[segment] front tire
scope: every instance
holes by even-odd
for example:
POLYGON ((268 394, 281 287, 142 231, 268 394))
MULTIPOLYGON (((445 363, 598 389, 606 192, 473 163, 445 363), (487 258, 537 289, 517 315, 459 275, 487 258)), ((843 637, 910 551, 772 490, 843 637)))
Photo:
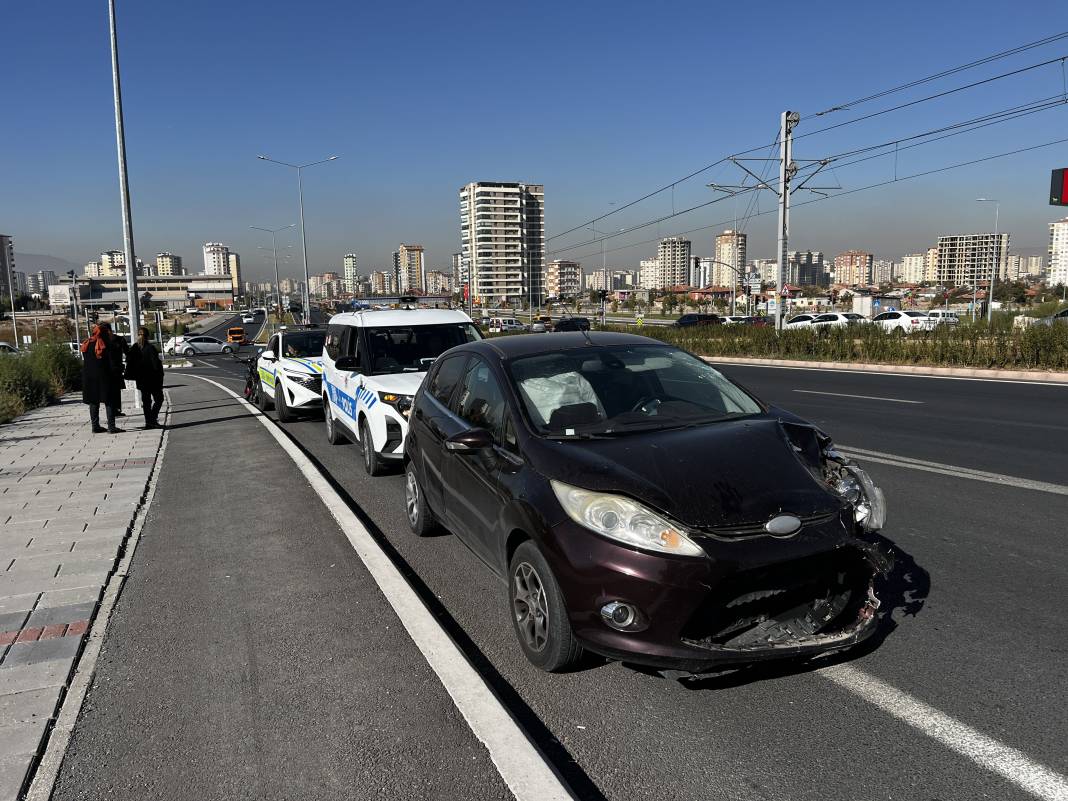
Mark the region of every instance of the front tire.
POLYGON ((327 440, 330 445, 338 445, 342 440, 337 424, 334 418, 328 397, 323 395, 323 405, 324 421, 326 429, 326 436, 327 440))
POLYGON ((572 633, 565 602, 552 570, 536 545, 528 540, 518 547, 509 564, 509 605, 514 629, 521 648, 529 661, 537 667, 548 672, 558 672, 574 666, 581 659, 582 649, 572 633))
POLYGON ((256 407, 262 412, 268 411, 273 405, 263 384, 262 379, 260 379, 258 383, 258 388, 256 392, 256 407))
POLYGON ((232 355, 233 353, 233 348, 228 346, 226 346, 222 348, 222 352, 223 354, 232 355))
POLYGON ((183 351, 183 355, 187 357, 191 357, 195 355, 196 351, 192 348, 187 348, 183 351))
POLYGON ((284 389, 280 381, 276 381, 274 396, 274 403, 276 410, 278 422, 287 423, 293 421, 294 417, 286 402, 284 389))
POLYGON ((405 485, 405 510, 410 529, 416 536, 423 537, 427 536, 437 528, 436 522, 423 493, 416 476, 413 464, 410 461, 406 468, 405 485))
POLYGON ((368 475, 373 476, 380 476, 384 472, 383 467, 382 460, 375 450, 370 428, 365 418, 361 423, 360 428, 360 442, 363 453, 363 461, 365 469, 368 475))

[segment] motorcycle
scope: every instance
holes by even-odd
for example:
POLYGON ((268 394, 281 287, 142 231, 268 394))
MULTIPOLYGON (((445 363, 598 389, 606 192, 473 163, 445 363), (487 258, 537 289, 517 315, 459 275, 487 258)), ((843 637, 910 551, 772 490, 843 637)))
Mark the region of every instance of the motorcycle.
POLYGON ((244 359, 234 358, 245 363, 247 367, 246 381, 243 393, 245 400, 255 405, 259 399, 260 384, 257 365, 260 351, 252 356, 244 359))

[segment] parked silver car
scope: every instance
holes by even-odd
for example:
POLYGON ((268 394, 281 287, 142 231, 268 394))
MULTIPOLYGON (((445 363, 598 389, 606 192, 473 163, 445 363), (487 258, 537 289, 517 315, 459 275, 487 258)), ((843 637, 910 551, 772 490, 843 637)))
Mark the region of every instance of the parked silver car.
POLYGON ((222 353, 231 355, 240 347, 235 343, 226 343, 214 337, 199 335, 197 336, 183 336, 177 337, 167 342, 164 348, 165 353, 174 353, 189 356, 200 354, 222 353))

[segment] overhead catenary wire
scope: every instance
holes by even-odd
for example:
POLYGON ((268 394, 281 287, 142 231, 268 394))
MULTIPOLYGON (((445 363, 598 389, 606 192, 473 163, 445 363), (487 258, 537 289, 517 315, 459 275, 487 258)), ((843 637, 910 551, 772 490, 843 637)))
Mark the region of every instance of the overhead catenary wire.
MULTIPOLYGON (((1036 41, 1027 43, 896 86, 857 99, 836 104, 826 110, 805 116, 815 117, 861 104, 912 88, 1048 44, 1068 38, 1068 32, 1060 32, 1036 41)), ((1068 98, 1068 75, 1065 64, 1068 55, 1056 58, 1003 73, 963 86, 957 87, 867 115, 815 130, 794 135, 794 140, 812 136, 943 97, 1056 63, 1060 65, 1065 86, 1064 93, 1068 98)), ((652 198, 663 192, 674 189, 681 184, 735 158, 772 147, 778 142, 776 141, 737 151, 714 161, 686 175, 649 192, 634 200, 620 205, 586 221, 546 238, 547 243, 595 224, 604 219, 652 198)))
MULTIPOLYGON (((815 198, 793 204, 794 207, 806 206, 861 192, 960 168, 990 161, 1061 144, 1068 143, 1068 137, 1052 141, 952 164, 875 183, 834 194, 815 198)), ((730 218, 710 224, 675 232, 672 236, 681 236, 720 227, 730 223, 730 218)), ((606 253, 618 252, 658 241, 658 237, 631 243, 614 248, 606 249, 606 253)), ((602 251, 598 250, 594 252, 573 256, 576 261, 598 254, 602 251)), ((752 217, 766 216, 777 211, 775 208, 753 214, 752 217)), ((627 229, 623 232, 608 235, 602 238, 606 240, 618 236, 635 229, 627 229)))

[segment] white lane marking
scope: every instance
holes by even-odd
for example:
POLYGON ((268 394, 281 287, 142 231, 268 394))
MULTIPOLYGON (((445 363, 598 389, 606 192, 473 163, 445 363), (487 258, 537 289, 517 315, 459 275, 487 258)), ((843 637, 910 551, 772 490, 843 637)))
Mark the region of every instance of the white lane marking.
POLYGON ((207 362, 203 359, 198 359, 197 362, 198 366, 207 367, 214 369, 220 369, 215 365, 207 362))
POLYGON ((913 404, 922 404, 926 402, 912 400, 891 398, 842 393, 825 391, 814 391, 810 390, 794 389, 793 391, 798 393, 822 395, 837 397, 843 397, 902 403, 913 404))
POLYGON ((997 774, 1018 787, 1045 801, 1068 801, 1068 778, 1031 759, 1021 752, 986 735, 906 693, 851 665, 838 665, 819 670, 819 674, 986 769, 997 774))
POLYGON ((968 479, 1061 495, 1068 495, 1068 486, 966 468, 957 466, 931 462, 843 445, 838 445, 838 450, 847 455, 869 461, 903 468, 936 473, 968 479))
POLYGON ((772 365, 748 362, 714 361, 709 364, 717 364, 765 369, 800 370, 823 372, 897 377, 921 379, 929 379, 1017 384, 1022 385, 1035 385, 1068 388, 1068 382, 1060 382, 1019 379, 973 377, 961 376, 948 376, 885 371, 780 365, 772 365))
POLYGON ((500 775, 518 801, 572 801, 573 797, 552 768, 404 578, 375 541, 362 523, 306 456, 265 416, 243 398, 218 382, 198 375, 186 374, 213 385, 235 398, 259 420, 293 461, 335 519, 384 595, 476 736, 485 746, 500 775))

